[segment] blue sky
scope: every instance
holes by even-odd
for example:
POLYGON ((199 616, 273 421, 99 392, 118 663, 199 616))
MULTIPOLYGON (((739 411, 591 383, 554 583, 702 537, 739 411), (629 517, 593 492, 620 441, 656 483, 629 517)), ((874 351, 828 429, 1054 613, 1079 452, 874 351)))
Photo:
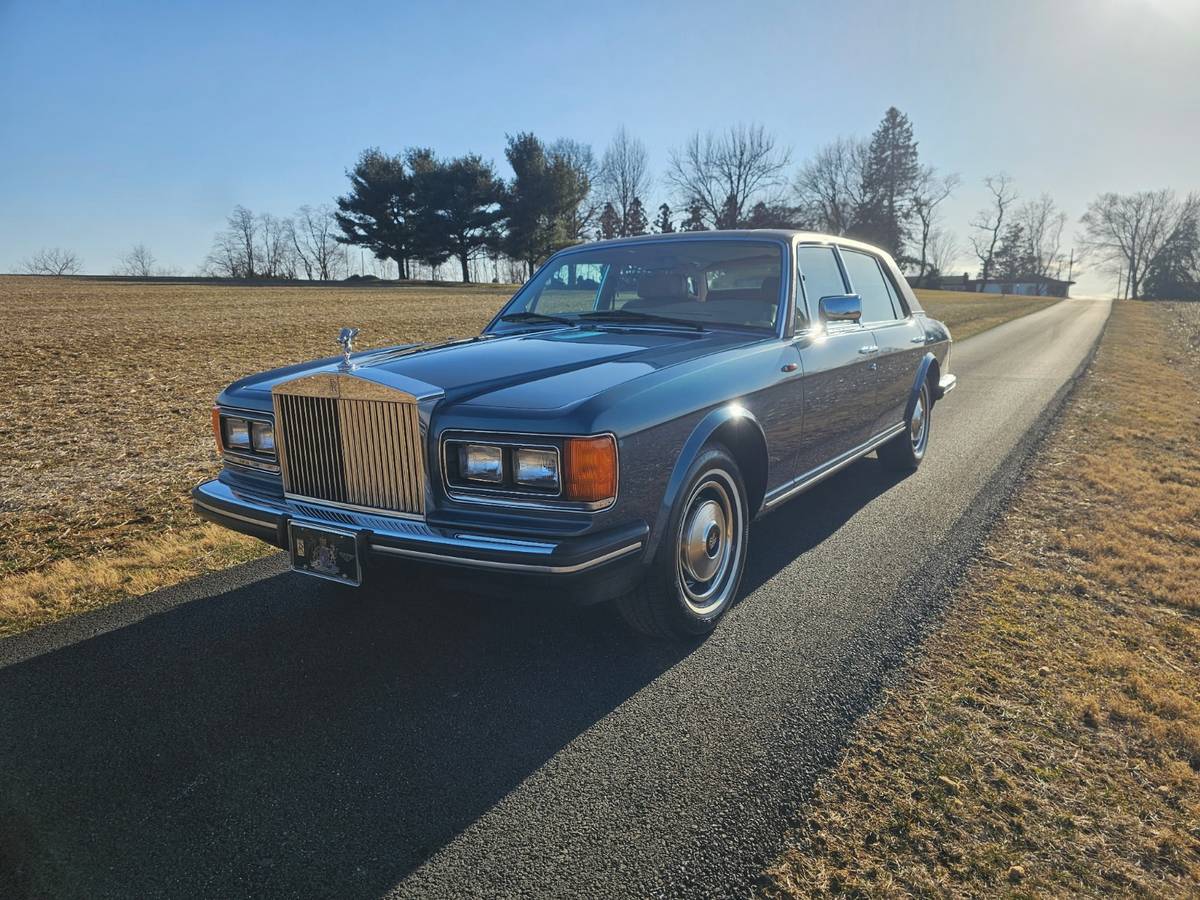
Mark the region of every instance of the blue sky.
MULTIPOLYGON (((965 240, 967 219, 984 201, 981 177, 1004 168, 1027 197, 1049 190, 1076 221, 1088 199, 1103 190, 1200 187, 1200 5, 1196 0, 1045 0, 1041 2, 802 2, 353 4, 306 3, 73 3, 0 1, 0 271, 45 245, 71 247, 91 272, 108 272, 132 243, 145 242, 163 263, 193 272, 234 203, 279 214, 330 199, 345 188, 344 170, 365 146, 431 145, 445 155, 475 150, 503 165, 504 134, 525 130, 589 142, 600 152, 619 124, 648 143, 655 173, 690 132, 740 122, 760 122, 792 149, 795 162, 838 135, 868 134, 892 103, 911 116, 924 161, 961 174, 965 185, 945 210, 947 223, 965 240)), ((1100 291, 1107 278, 1083 285, 1100 291)))

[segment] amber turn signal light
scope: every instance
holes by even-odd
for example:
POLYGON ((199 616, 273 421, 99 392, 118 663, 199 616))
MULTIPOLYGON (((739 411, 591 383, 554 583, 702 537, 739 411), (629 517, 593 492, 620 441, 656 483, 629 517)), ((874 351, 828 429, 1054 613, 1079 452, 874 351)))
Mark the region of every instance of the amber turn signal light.
POLYGON ((219 407, 213 406, 211 413, 211 419, 214 438, 218 455, 220 455, 224 452, 220 411, 219 407))
POLYGON ((615 497, 617 482, 616 451, 615 440, 610 436, 590 438, 568 438, 564 444, 564 494, 567 499, 586 502, 595 502, 609 500, 615 497))

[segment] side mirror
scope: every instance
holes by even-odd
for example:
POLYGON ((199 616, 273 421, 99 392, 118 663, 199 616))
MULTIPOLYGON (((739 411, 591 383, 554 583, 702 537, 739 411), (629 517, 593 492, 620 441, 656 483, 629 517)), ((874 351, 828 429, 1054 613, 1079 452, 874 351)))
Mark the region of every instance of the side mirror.
POLYGON ((819 301, 819 312, 822 319, 827 322, 859 322, 862 315, 862 307, 860 295, 855 294, 846 294, 823 297, 819 301))

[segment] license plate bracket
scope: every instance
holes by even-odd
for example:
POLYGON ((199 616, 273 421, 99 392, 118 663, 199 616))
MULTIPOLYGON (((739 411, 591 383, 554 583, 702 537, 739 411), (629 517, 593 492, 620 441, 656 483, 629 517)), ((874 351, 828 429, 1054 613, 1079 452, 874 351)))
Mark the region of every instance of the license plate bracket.
POLYGON ((292 570, 307 575, 357 587, 362 585, 362 569, 357 536, 354 532, 288 521, 289 550, 292 570))

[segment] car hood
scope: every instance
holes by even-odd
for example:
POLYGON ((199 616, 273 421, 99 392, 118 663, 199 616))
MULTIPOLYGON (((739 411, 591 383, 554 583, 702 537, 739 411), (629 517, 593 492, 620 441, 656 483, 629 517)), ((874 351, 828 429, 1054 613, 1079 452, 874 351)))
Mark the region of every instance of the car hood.
MULTIPOLYGON (((609 389, 666 368, 744 344, 760 341, 766 336, 725 331, 695 332, 633 328, 576 328, 572 327, 498 336, 490 335, 433 345, 398 347, 354 355, 355 374, 418 394, 442 393, 447 403, 472 407, 551 410, 577 405, 609 389)), ((238 393, 268 394, 276 384, 307 374, 337 371, 339 357, 312 364, 281 369, 248 378, 231 386, 223 400, 236 402, 238 393)))

